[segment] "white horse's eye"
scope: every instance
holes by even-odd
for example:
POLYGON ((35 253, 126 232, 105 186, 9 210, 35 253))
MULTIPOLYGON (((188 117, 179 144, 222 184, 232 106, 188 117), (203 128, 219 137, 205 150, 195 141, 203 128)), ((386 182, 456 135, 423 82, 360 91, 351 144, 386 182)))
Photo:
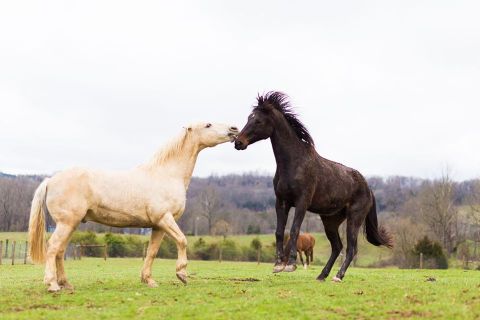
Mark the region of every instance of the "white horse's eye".
POLYGON ((213 124, 209 123, 206 125, 206 128, 210 128, 212 125, 213 124))

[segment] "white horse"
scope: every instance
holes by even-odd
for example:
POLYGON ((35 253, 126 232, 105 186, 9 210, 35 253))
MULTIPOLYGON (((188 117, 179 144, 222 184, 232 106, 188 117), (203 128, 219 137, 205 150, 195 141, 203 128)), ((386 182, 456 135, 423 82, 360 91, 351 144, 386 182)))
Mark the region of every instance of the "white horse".
POLYGON ((152 233, 140 279, 150 287, 157 287, 156 283, 151 276, 151 267, 165 233, 176 241, 178 252, 178 259, 176 265, 176 276, 185 284, 187 280, 187 257, 186 252, 187 240, 176 222, 184 212, 187 191, 199 152, 207 147, 212 147, 225 142, 234 140, 238 131, 236 127, 222 124, 201 123, 189 126, 183 130, 181 134, 156 153, 150 161, 129 171, 117 172, 107 172, 76 168, 64 171, 44 180, 36 190, 32 203, 29 225, 29 248, 32 261, 39 263, 46 263, 44 280, 49 292, 56 292, 63 288, 73 288, 67 281, 63 263, 65 251, 73 232, 81 222, 92 221, 115 227, 137 227, 152 228, 152 233), (56 228, 48 242, 48 248, 45 250, 45 212, 49 212, 56 224, 56 228))

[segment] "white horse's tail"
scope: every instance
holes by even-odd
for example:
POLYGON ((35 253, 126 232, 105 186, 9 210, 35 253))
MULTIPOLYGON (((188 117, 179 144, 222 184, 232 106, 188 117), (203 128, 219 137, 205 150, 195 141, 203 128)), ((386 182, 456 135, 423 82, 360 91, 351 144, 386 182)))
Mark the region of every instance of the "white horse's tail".
POLYGON ((28 241, 31 260, 36 263, 44 263, 46 254, 44 234, 45 236, 45 216, 46 206, 45 202, 47 191, 47 185, 49 179, 45 179, 36 190, 32 201, 29 224, 29 239, 28 241))

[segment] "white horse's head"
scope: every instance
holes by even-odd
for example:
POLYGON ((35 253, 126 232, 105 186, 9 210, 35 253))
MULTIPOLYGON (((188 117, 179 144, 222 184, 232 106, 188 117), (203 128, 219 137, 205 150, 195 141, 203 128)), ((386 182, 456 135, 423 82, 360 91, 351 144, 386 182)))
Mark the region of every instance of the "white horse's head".
POLYGON ((230 125, 218 123, 197 123, 191 125, 187 127, 187 130, 195 136, 198 140, 199 144, 205 147, 212 147, 222 143, 229 142, 227 141, 233 142, 238 134, 239 132, 237 127, 230 125))

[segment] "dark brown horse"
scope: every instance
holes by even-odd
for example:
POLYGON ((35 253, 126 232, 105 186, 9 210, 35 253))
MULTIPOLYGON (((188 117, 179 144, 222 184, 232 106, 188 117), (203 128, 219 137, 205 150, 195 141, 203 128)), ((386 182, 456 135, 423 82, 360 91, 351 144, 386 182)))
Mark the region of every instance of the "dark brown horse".
MULTIPOLYGON (((306 269, 313 260, 313 250, 316 242, 314 236, 308 233, 300 233, 297 240, 297 251, 301 262, 305 269, 306 269), (302 253, 305 253, 306 259, 306 263, 304 263, 303 257, 302 253)), ((284 239, 285 246, 285 250, 289 251, 291 247, 290 246, 290 236, 286 235, 284 239)), ((286 264, 287 257, 285 257, 284 261, 286 264)))
POLYGON ((333 281, 340 282, 343 278, 346 271, 357 252, 357 240, 360 227, 365 224, 366 239, 372 244, 378 246, 383 245, 392 247, 392 240, 386 231, 378 226, 375 199, 365 179, 358 171, 322 157, 315 151, 313 140, 308 131, 294 113, 286 95, 279 92, 271 92, 257 98, 257 104, 249 116, 248 121, 236 140, 235 145, 236 150, 244 150, 249 145, 261 140, 270 138, 277 165, 274 183, 276 198, 277 227, 276 232, 276 261, 273 272, 291 272, 296 270, 296 246, 300 228, 307 210, 320 215, 325 228, 326 235, 331 244, 332 254, 317 280, 325 280, 343 247, 338 231, 340 224, 347 219, 347 249, 345 261, 333 281), (283 261, 285 256, 283 244, 284 232, 290 207, 295 207, 295 214, 290 234, 292 244, 286 265, 283 261))

